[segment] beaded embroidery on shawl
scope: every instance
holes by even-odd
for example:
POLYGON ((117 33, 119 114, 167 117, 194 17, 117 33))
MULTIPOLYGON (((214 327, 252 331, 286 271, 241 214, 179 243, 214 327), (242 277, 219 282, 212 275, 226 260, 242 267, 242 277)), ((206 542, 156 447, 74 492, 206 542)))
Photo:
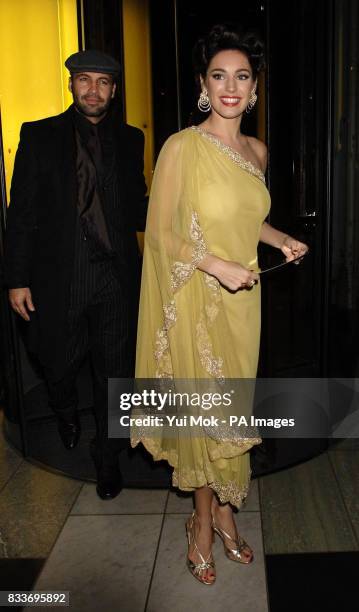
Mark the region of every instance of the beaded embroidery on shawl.
MULTIPOLYGON (((212 481, 207 485, 216 492, 221 503, 230 503, 235 507, 240 508, 246 500, 249 490, 252 470, 249 470, 247 482, 240 486, 234 481, 229 481, 225 483, 218 481, 212 481)), ((189 471, 182 474, 182 490, 194 490, 190 486, 190 484, 193 480, 191 472, 189 471), (188 480, 188 488, 184 489, 183 484, 183 479, 188 480)), ((172 475, 172 483, 174 487, 178 487, 179 483, 177 463, 172 475)))
MULTIPOLYGON (((171 272, 171 289, 173 293, 179 290, 192 276, 198 264, 205 255, 207 250, 202 231, 200 227, 197 213, 192 210, 191 223, 189 230, 189 235, 193 245, 193 253, 191 262, 185 263, 178 261, 174 262, 171 272)), ((155 345, 155 358, 158 365, 155 375, 156 378, 173 378, 173 370, 169 350, 168 330, 176 323, 177 317, 177 313, 175 301, 173 299, 170 303, 163 306, 164 316, 164 326, 157 331, 155 345)))
POLYGON ((189 234, 194 246, 193 256, 191 262, 185 263, 178 261, 174 262, 171 272, 171 288, 173 292, 178 291, 192 276, 198 264, 203 258, 207 252, 207 248, 204 240, 203 233, 199 224, 198 215, 194 210, 192 214, 190 230, 189 234))
MULTIPOLYGON (((210 291, 212 300, 211 304, 206 306, 206 312, 201 314, 196 329, 197 346, 202 366, 209 375, 221 380, 225 379, 222 370, 223 358, 213 356, 213 349, 206 325, 212 325, 218 313, 217 303, 221 300, 218 280, 208 274, 204 274, 205 283, 210 291)), ((191 223, 189 230, 189 235, 193 245, 193 253, 191 262, 185 263, 178 261, 174 262, 171 272, 171 288, 173 293, 179 290, 191 278, 199 263, 208 251, 199 222, 198 214, 192 210, 191 223)), ((173 372, 169 350, 168 330, 176 323, 177 313, 175 301, 173 299, 169 304, 163 305, 164 317, 164 325, 156 332, 155 351, 155 357, 158 367, 155 374, 156 378, 173 378, 173 372)))
POLYGON ((205 282, 211 295, 212 302, 205 306, 205 313, 202 312, 196 327, 196 334, 197 346, 202 366, 209 375, 221 381, 224 381, 223 366, 223 359, 220 357, 215 357, 213 353, 213 348, 209 334, 207 329, 214 323, 219 311, 218 304, 221 300, 219 281, 211 275, 205 274, 204 277, 205 282))
POLYGON ((219 380, 224 381, 224 377, 222 369, 223 363, 223 359, 220 357, 214 357, 213 352, 213 348, 207 329, 204 314, 202 313, 196 327, 196 332, 197 346, 199 353, 202 366, 209 375, 219 380))
POLYGON ((220 482, 215 481, 211 483, 209 483, 209 487, 215 491, 219 499, 222 504, 226 503, 230 503, 237 508, 241 507, 247 496, 249 491, 250 479, 247 484, 242 488, 239 488, 237 483, 233 481, 229 481, 225 484, 220 482))
POLYGON ((176 322, 177 319, 176 306, 173 299, 170 303, 163 306, 164 316, 164 326, 158 330, 157 329, 155 345, 155 358, 159 366, 155 373, 156 378, 173 378, 173 371, 170 356, 168 350, 169 346, 168 331, 176 322))
POLYGON ((265 177, 261 170, 258 168, 251 162, 242 157, 242 155, 205 130, 202 129, 198 126, 193 126, 189 129, 192 129, 196 131, 202 136, 211 142, 216 145, 219 151, 231 158, 233 162, 234 162, 247 172, 255 176, 263 182, 265 183, 265 177))

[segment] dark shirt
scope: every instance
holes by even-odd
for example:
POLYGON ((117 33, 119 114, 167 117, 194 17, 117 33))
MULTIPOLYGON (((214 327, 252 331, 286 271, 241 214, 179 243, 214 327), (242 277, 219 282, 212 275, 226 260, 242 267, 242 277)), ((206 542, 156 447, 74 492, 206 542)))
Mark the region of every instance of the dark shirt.
POLYGON ((97 159, 98 167, 100 174, 99 178, 104 182, 113 175, 115 162, 115 144, 113 136, 114 132, 114 122, 116 119, 113 111, 111 107, 103 119, 98 124, 93 124, 83 115, 77 111, 72 104, 72 114, 75 126, 79 133, 83 142, 87 145, 92 135, 97 133, 101 148, 100 155, 101 159, 97 159))
POLYGON ((106 223, 104 208, 106 205, 104 193, 116 180, 115 172, 116 160, 116 147, 113 138, 113 119, 111 111, 97 124, 93 124, 72 106, 72 113, 75 131, 77 153, 76 158, 76 164, 78 187, 78 203, 79 223, 81 230, 82 238, 88 241, 91 261, 98 261, 113 257, 113 252, 106 223))

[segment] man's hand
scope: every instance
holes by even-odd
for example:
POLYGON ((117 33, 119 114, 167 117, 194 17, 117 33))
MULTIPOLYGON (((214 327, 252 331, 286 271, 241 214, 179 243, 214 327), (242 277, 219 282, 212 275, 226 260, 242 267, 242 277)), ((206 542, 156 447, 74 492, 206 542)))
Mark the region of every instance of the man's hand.
POLYGON ((11 306, 15 312, 21 316, 25 320, 29 322, 30 318, 28 314, 27 309, 32 312, 36 310, 35 309, 33 303, 30 289, 28 287, 24 288, 9 289, 9 299, 11 306))

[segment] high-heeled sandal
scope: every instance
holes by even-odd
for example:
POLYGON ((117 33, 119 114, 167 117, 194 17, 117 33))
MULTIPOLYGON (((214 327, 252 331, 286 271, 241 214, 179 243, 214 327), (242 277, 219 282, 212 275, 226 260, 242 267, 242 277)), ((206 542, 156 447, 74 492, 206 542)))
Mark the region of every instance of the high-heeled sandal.
MULTIPOLYGON (((199 520, 194 511, 191 516, 186 522, 186 531, 188 542, 188 555, 190 551, 191 541, 194 545, 194 549, 202 561, 199 563, 194 563, 187 555, 187 566, 192 575, 198 580, 202 583, 206 585, 212 585, 215 581, 216 577, 214 573, 212 580, 206 580, 204 577, 204 571, 211 569, 215 570, 215 565, 212 553, 209 554, 206 561, 198 548, 195 537, 194 532, 194 525, 195 519, 199 520)), ((214 539, 214 533, 213 536, 214 539)))
POLYGON ((234 539, 227 533, 221 528, 216 525, 215 521, 212 515, 212 527, 214 531, 219 535, 222 540, 224 547, 224 551, 228 559, 237 562, 244 564, 248 564, 252 562, 254 557, 253 551, 251 549, 244 539, 239 535, 234 539), (243 552, 246 548, 249 552, 250 556, 248 560, 244 560, 243 556, 243 552), (226 544, 226 541, 235 544, 234 548, 226 544))

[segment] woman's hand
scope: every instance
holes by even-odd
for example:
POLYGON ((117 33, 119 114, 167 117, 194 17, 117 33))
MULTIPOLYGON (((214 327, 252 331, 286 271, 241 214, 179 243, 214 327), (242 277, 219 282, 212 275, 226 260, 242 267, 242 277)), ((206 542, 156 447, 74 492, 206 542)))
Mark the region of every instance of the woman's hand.
MULTIPOLYGON (((260 241, 264 242, 264 243, 279 249, 284 253, 287 262, 288 262, 303 256, 307 253, 308 249, 307 245, 284 233, 276 229, 266 222, 262 224, 260 235, 260 241)), ((295 263, 299 263, 299 261, 295 263)))
POLYGON ((308 252, 309 248, 306 244, 299 241, 292 237, 287 235, 284 239, 282 244, 280 248, 286 258, 287 263, 288 262, 303 256, 308 252))
POLYGON ((251 288, 259 281, 259 274, 251 270, 247 269, 238 263, 224 260, 220 258, 208 254, 199 264, 198 268, 216 277, 220 283, 231 291, 235 291, 246 288, 251 288))

